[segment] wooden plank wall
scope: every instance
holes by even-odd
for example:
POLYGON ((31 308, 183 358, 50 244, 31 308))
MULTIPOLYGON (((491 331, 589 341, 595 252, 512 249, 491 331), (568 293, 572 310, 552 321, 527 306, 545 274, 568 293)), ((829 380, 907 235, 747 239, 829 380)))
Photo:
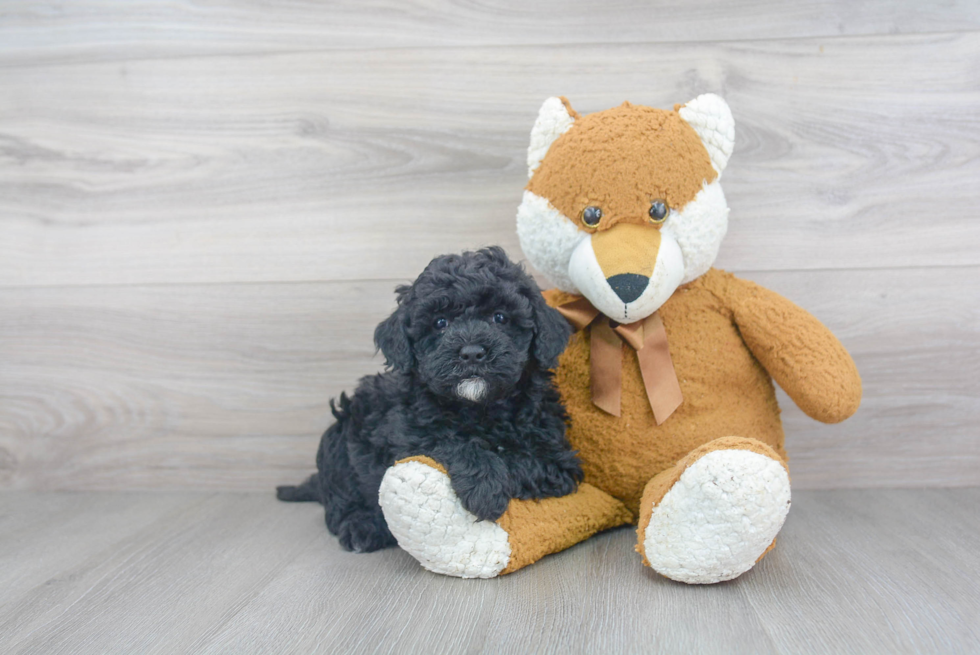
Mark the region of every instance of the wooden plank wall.
POLYGON ((269 489, 277 482, 298 480, 311 466, 319 434, 328 422, 327 400, 381 365, 371 345, 371 329, 393 307, 392 287, 413 277, 436 254, 498 243, 520 259, 513 219, 524 183, 527 136, 542 99, 562 93, 583 113, 631 101, 665 108, 711 90, 727 98, 737 121, 737 144, 723 183, 732 209, 730 231, 717 264, 777 290, 815 313, 851 348, 865 379, 865 402, 856 417, 836 427, 814 424, 782 396, 795 485, 810 488, 980 484, 980 5, 974 2, 783 2, 763 0, 639 2, 419 2, 79 1, 6 0, 0 9, 0 487, 50 489, 269 489))

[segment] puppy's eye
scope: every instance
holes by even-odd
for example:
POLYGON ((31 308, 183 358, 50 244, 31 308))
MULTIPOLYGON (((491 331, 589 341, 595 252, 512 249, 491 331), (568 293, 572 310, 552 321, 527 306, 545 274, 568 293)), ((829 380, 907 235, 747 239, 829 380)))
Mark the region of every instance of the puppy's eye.
POLYGON ((651 206, 648 212, 652 223, 656 224, 660 224, 664 222, 670 213, 670 209, 663 200, 658 199, 651 202, 651 206))
POLYGON ((590 206, 585 208, 582 214, 582 220, 588 227, 594 227, 598 225, 602 217, 602 210, 598 207, 594 206, 590 206))
POLYGON ((433 327, 438 330, 442 330, 448 328, 449 322, 445 317, 439 317, 433 322, 433 327))
POLYGON ((493 316, 493 322, 499 324, 506 324, 509 320, 507 316, 501 312, 496 312, 493 316))

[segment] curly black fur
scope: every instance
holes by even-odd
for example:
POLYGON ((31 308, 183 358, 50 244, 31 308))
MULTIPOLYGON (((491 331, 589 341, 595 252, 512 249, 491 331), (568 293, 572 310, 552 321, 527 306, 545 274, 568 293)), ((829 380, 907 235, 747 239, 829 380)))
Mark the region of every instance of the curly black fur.
POLYGON ((497 520, 511 500, 567 495, 576 489, 584 474, 565 437, 566 416, 550 374, 571 333, 567 322, 545 303, 535 282, 497 246, 474 252, 435 258, 412 285, 396 288, 398 309, 375 330, 375 343, 385 356, 389 371, 363 378, 351 398, 342 393, 338 404, 330 403, 336 421, 323 435, 317 456, 318 472, 299 487, 278 487, 278 498, 288 501, 319 501, 325 506, 326 525, 348 551, 367 552, 395 545, 377 500, 382 475, 396 460, 415 455, 428 455, 445 466, 463 506, 482 520, 497 520), (460 382, 477 379, 484 383, 469 383, 484 393, 462 392, 460 382))

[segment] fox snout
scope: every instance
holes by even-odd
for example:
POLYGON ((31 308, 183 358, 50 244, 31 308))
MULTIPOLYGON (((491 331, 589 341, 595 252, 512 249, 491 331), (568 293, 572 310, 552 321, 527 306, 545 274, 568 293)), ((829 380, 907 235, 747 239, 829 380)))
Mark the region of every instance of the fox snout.
POLYGON ((620 299, 627 304, 639 298, 648 286, 657 258, 661 243, 661 234, 657 227, 622 223, 609 229, 592 234, 591 244, 597 262, 608 284, 620 299))

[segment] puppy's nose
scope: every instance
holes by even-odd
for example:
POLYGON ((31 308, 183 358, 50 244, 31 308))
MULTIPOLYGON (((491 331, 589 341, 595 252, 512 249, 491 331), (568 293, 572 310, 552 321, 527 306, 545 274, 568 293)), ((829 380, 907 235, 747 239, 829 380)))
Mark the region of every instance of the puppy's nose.
POLYGON ((461 360, 468 363, 479 362, 485 358, 486 354, 486 350, 483 346, 471 344, 469 344, 462 347, 459 352, 459 356, 461 360))
POLYGON ((647 287, 649 283, 650 278, 639 274, 623 273, 607 278, 607 282, 613 290, 621 299, 624 303, 629 303, 639 298, 647 287))

